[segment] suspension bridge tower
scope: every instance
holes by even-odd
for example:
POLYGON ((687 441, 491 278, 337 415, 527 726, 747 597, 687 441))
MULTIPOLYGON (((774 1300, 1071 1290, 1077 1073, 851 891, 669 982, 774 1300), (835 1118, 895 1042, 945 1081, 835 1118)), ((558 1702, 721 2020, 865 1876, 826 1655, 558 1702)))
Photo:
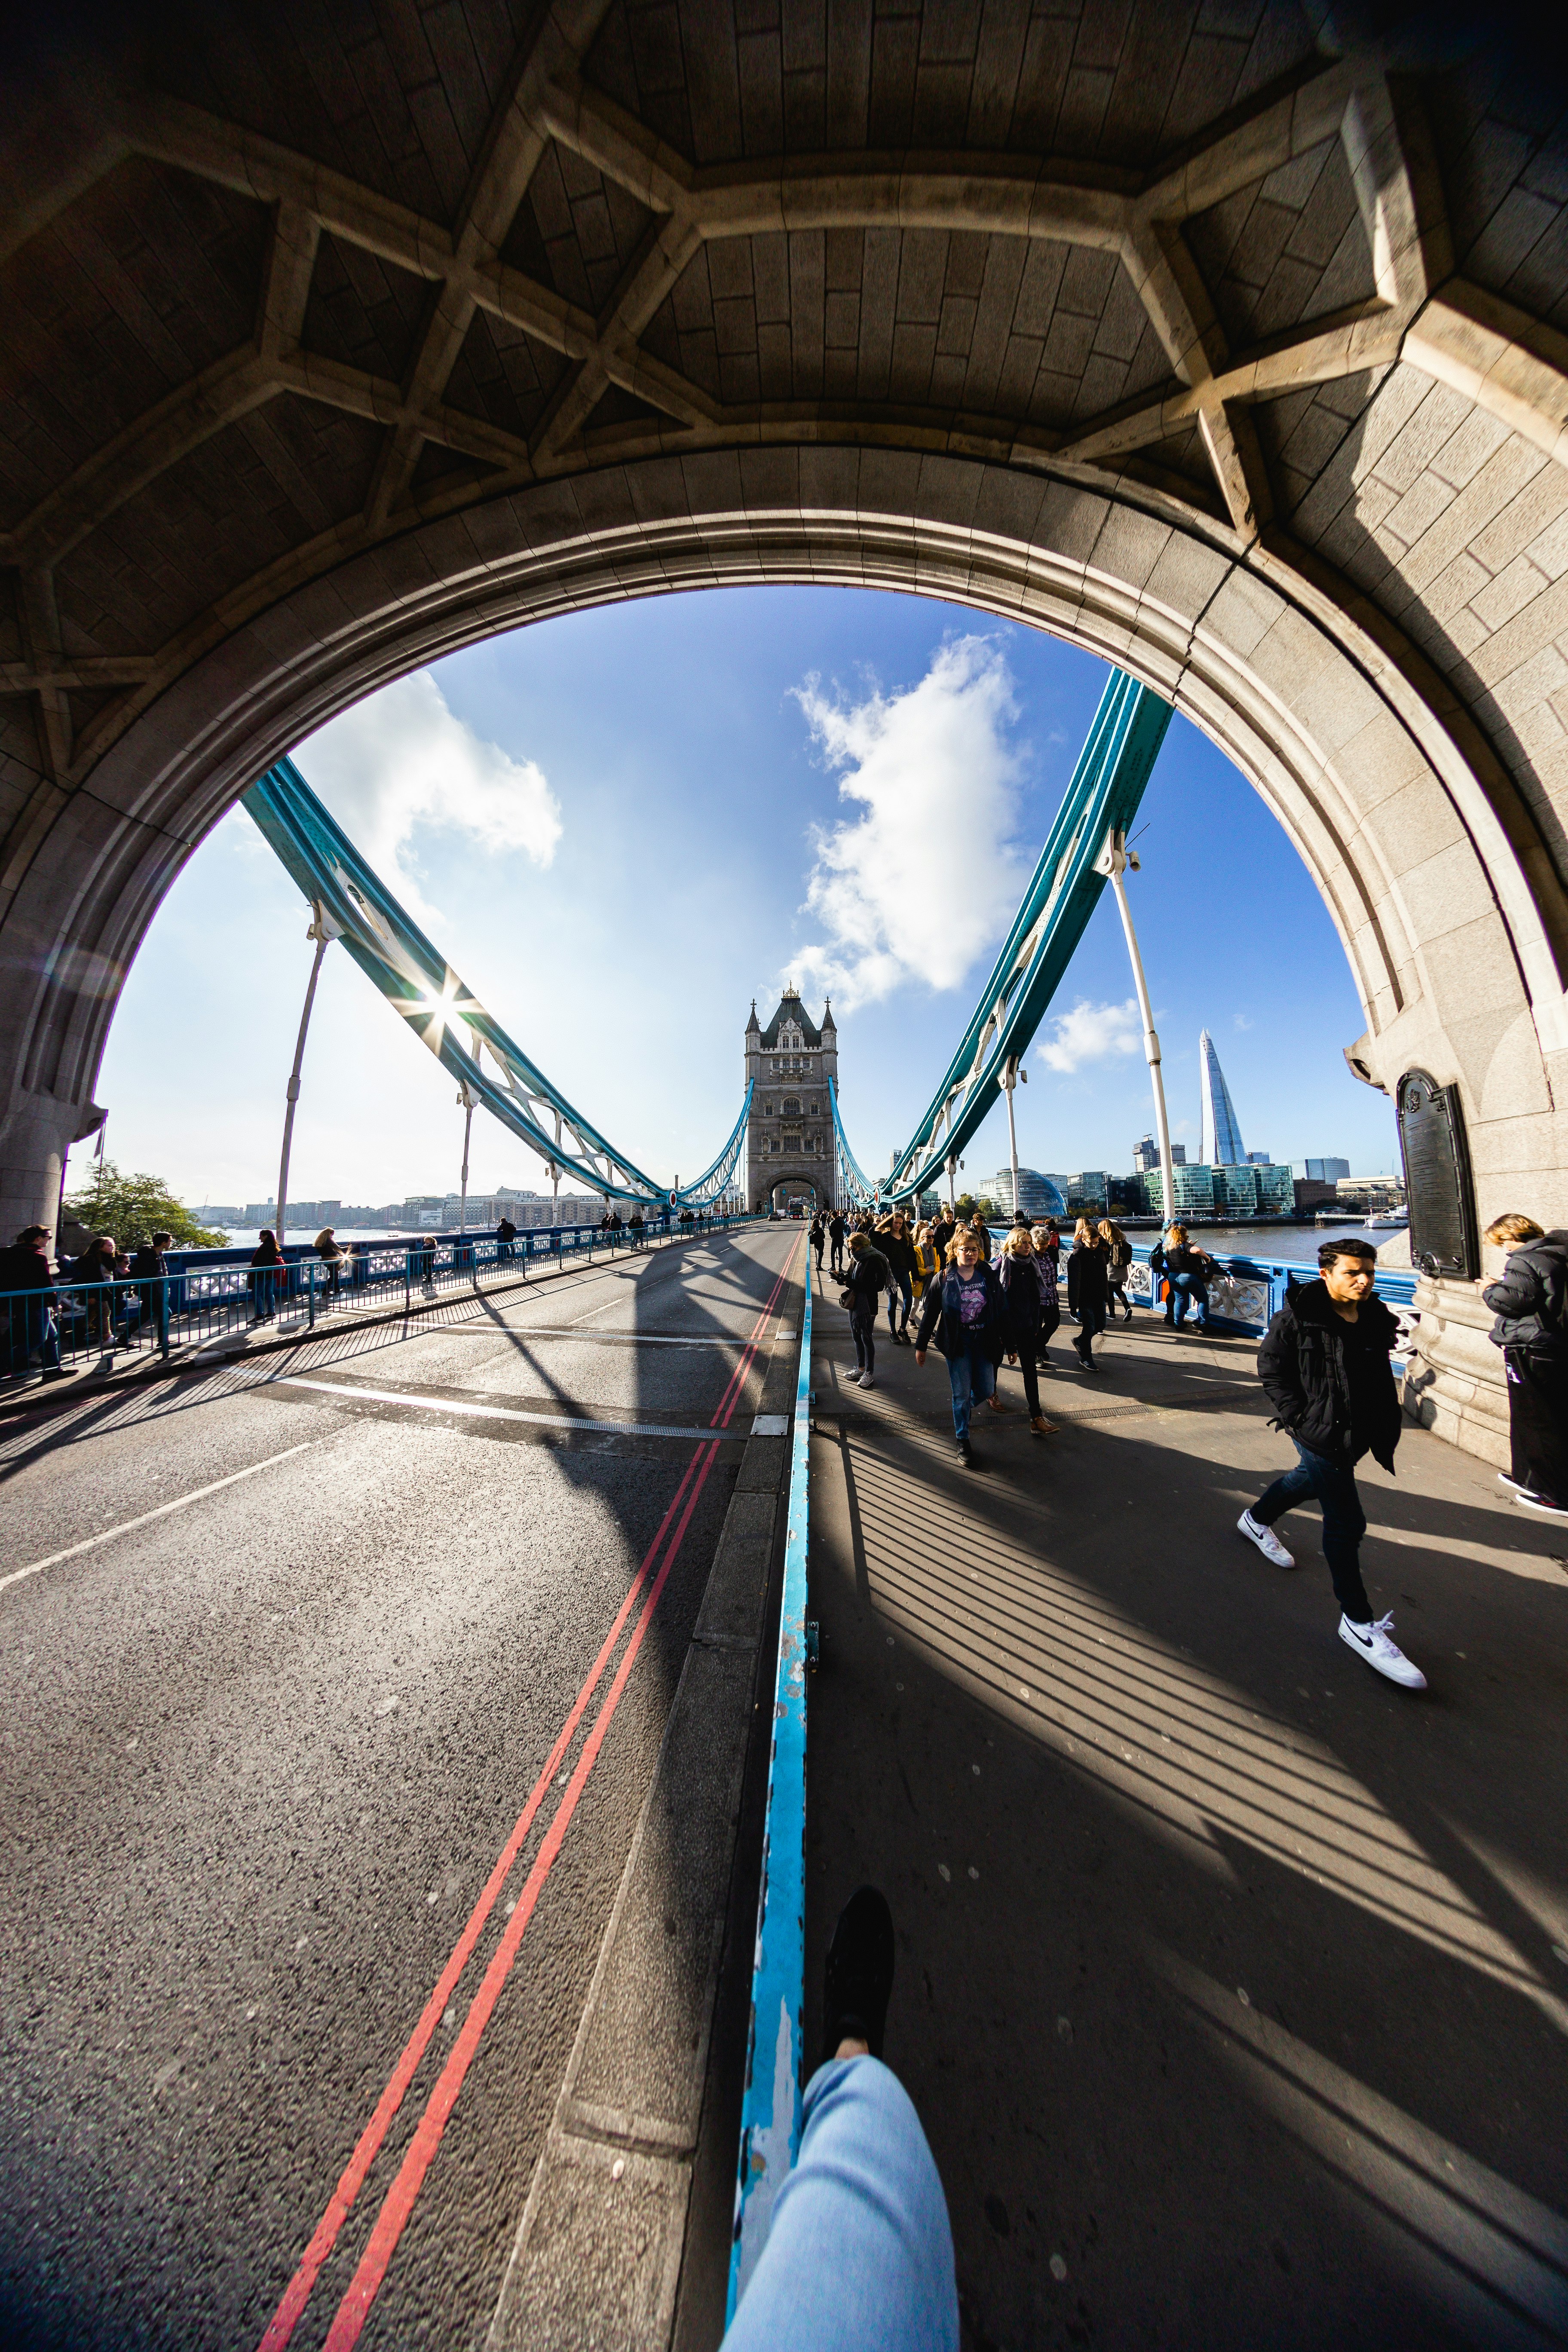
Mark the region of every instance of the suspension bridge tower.
POLYGON ((753 1207, 785 1206, 801 1198, 812 1205, 833 1202, 835 1160, 831 1108, 826 1084, 837 1077, 837 1032, 828 1001, 819 1027, 813 1024, 794 984, 788 984, 768 1025, 760 1024, 754 999, 745 1034, 745 1075, 754 1087, 746 1142, 746 1198, 753 1207))

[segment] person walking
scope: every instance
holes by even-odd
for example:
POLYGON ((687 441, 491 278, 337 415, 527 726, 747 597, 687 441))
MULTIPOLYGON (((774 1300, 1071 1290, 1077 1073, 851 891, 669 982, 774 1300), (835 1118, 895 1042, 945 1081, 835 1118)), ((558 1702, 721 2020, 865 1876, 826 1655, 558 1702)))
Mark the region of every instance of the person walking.
POLYGON ((1354 1465, 1367 1453, 1391 1474, 1402 1427, 1401 1407, 1388 1357, 1399 1336, 1396 1319, 1374 1292, 1375 1254, 1370 1244, 1353 1240, 1326 1240, 1319 1249, 1320 1277, 1294 1291, 1268 1326, 1257 1358, 1260 1381, 1275 1412, 1274 1423, 1292 1441, 1299 1465, 1278 1477, 1237 1523, 1238 1531, 1278 1567, 1294 1567, 1293 1557, 1272 1532, 1274 1522, 1309 1496, 1321 1506, 1323 1549, 1341 1611, 1340 1637, 1376 1672, 1408 1690, 1425 1689, 1426 1678, 1392 1640, 1393 1615, 1374 1620, 1359 1566, 1359 1544, 1367 1526, 1354 1482, 1354 1465))
POLYGON ((1016 1223, 1003 1241, 998 1271, 1005 1304, 1004 1332, 1008 1361, 1016 1361, 1021 1370, 1031 1430, 1037 1437, 1056 1433, 1056 1427, 1042 1413, 1038 1386, 1038 1355, 1040 1325, 1047 1294, 1055 1313, 1057 1290, 1054 1268, 1047 1274, 1036 1255, 1028 1224, 1016 1223))
POLYGON ((1485 1241, 1510 1253, 1503 1275, 1482 1290, 1482 1300, 1496 1317, 1489 1337, 1503 1354, 1510 1412, 1510 1472, 1498 1475, 1522 1507, 1548 1516, 1568 1518, 1568 1229, 1546 1231, 1528 1216, 1510 1213, 1487 1228, 1485 1241))
POLYGON ((0 1290, 9 1294, 7 1301, 10 1371, 17 1378, 25 1377, 34 1353, 39 1354, 42 1379, 47 1382, 62 1378, 58 1328, 55 1311, 59 1302, 47 1253, 49 1235, 47 1227, 29 1225, 20 1231, 13 1246, 0 1256, 0 1290))
POLYGON ((887 1260, 862 1232, 849 1236, 847 1265, 841 1302, 847 1307, 857 1359, 856 1368, 847 1373, 847 1378, 867 1391, 875 1387, 875 1332, 878 1299, 883 1288, 891 1288, 892 1274, 887 1260))
POLYGON ((911 1279, 915 1300, 922 1300, 928 1285, 940 1271, 941 1264, 940 1256, 932 1237, 932 1225, 924 1220, 916 1225, 912 1243, 914 1271, 911 1279))
POLYGON ((345 1254, 336 1240, 334 1227, 325 1226, 317 1235, 315 1244, 318 1255, 326 1269, 328 1286, 328 1306, 333 1306, 337 1302, 341 1286, 342 1268, 345 1254))
MULTIPOLYGON (((513 1261, 517 1227, 503 1213, 498 1221, 496 1234, 498 1264, 506 1264, 513 1261)), ((640 1216, 633 1214, 634 1246, 640 1231, 640 1216)))
POLYGON ((1132 1249, 1123 1230, 1108 1217, 1100 1223, 1098 1232, 1107 1249, 1108 1315, 1114 1317, 1116 1306, 1120 1303, 1124 1324, 1132 1321, 1132 1312, 1126 1291, 1128 1271, 1132 1262, 1132 1249))
POLYGON ((1206 1253, 1190 1244, 1186 1227, 1173 1223, 1168 1231, 1163 1265, 1173 1294, 1173 1326, 1178 1334, 1184 1328, 1189 1304, 1195 1313, 1195 1330, 1205 1335, 1211 1328, 1207 1285, 1214 1272, 1214 1261, 1206 1253))
POLYGON ((822 1276, 822 1266, 826 1238, 826 1219, 819 1210, 812 1220, 809 1237, 819 1284, 822 1276))
POLYGON ((1059 1233, 1053 1221, 1035 1227, 1031 1234, 1042 1298, 1041 1318, 1037 1339, 1037 1363, 1041 1369, 1049 1369, 1048 1344, 1060 1326, 1061 1315, 1059 1290, 1059 1233))
POLYGON ((168 1345, 170 1286, 165 1253, 173 1244, 173 1235, 163 1230, 153 1234, 150 1243, 140 1245, 131 1264, 130 1272, 138 1283, 142 1313, 155 1333, 160 1348, 166 1353, 168 1345))
POLYGON ((250 1281, 253 1301, 253 1318, 256 1323, 276 1320, 276 1299, 279 1273, 284 1266, 285 1261, 273 1230, 263 1228, 258 1232, 258 1245, 250 1261, 250 1281))
POLYGON ((895 1212, 881 1221, 876 1234, 877 1244, 890 1270, 891 1278, 888 1293, 888 1311, 890 1338, 895 1344, 909 1344, 907 1327, 913 1297, 914 1253, 901 1212, 895 1212))
POLYGON ((916 1364, 923 1367, 931 1337, 946 1360, 951 1386, 955 1437, 962 1463, 968 1468, 977 1467, 969 1435, 973 1403, 983 1401, 1003 1411, 994 1395, 996 1369, 1004 1351, 1005 1299, 998 1276, 982 1255, 979 1242, 972 1230, 961 1226, 953 1235, 945 1273, 927 1288, 915 1339, 916 1364))
POLYGON ((829 1218, 827 1229, 830 1246, 830 1272, 835 1277, 842 1274, 846 1233, 846 1223, 842 1211, 835 1209, 829 1218))
POLYGON ((969 1227, 980 1246, 983 1257, 989 1263, 994 1251, 990 1231, 982 1210, 977 1204, 969 1220, 969 1227))
POLYGON ((1083 1371, 1098 1371, 1101 1369, 1092 1351, 1093 1339, 1104 1332, 1109 1283, 1109 1253, 1096 1228, 1082 1215, 1076 1222, 1068 1268, 1068 1307, 1078 1318, 1079 1328, 1073 1348, 1083 1371))
POLYGON ((939 1215, 931 1223, 930 1234, 931 1245, 936 1253, 938 1272, 943 1271, 948 1262, 948 1255, 957 1226, 957 1222, 951 1211, 939 1206, 939 1215))

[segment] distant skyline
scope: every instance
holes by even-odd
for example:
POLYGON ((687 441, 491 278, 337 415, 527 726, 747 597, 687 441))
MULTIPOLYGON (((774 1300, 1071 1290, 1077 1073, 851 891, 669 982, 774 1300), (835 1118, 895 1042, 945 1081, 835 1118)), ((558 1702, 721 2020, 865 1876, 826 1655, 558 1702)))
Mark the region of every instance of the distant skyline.
MULTIPOLYGON (((830 988, 841 1040, 845 1121, 862 1166, 886 1169, 938 1083, 1055 814, 1108 675, 1103 664, 1040 633, 928 600, 848 590, 766 589, 683 594, 571 615, 487 641, 393 686, 296 749, 301 771, 465 981, 586 1116, 659 1178, 695 1173, 717 1150, 739 1110, 745 1017, 796 978, 816 1018, 830 988)), ((1366 1024, 1325 904, 1274 817, 1219 751, 1178 715, 1172 724, 1136 827, 1142 870, 1129 885, 1163 1045, 1173 1135, 1195 1155, 1200 1122, 1198 1034, 1214 1033, 1247 1139, 1279 1160, 1342 1154, 1360 1174, 1397 1165, 1391 1105, 1349 1075, 1342 1054, 1366 1024)), ((247 815, 237 809, 197 848, 166 898, 125 985, 98 1089, 113 1159, 162 1174, 191 1203, 255 1202, 275 1190, 285 1085, 309 963, 306 906, 247 815)), ((290 1194, 373 1202, 457 1190, 462 1122, 454 1084, 339 950, 324 961, 295 1134, 290 1194)), ((1037 1168, 1126 1170, 1152 1110, 1121 928, 1108 895, 1092 919, 1016 1095, 1020 1157, 1037 1168)), ((528 1149, 481 1116, 474 1129, 471 1190, 549 1186, 528 1149)), ((1006 1164, 1001 1100, 965 1153, 968 1175, 1006 1164)))

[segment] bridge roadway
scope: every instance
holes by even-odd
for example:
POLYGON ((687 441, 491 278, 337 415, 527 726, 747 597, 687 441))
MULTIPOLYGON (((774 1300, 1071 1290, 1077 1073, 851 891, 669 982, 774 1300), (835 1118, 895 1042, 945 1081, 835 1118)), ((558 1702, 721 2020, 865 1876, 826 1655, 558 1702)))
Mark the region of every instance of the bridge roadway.
POLYGON ((1059 1436, 1031 1439, 1016 1373, 1004 1373, 1005 1416, 976 1416, 977 1475, 957 1467, 942 1360, 880 1345, 873 1394, 846 1383, 847 1328, 830 1290, 814 1301, 811 1595, 822 1633, 808 1735, 807 2049, 816 2048, 821 1958, 839 1905, 866 1878, 886 1888, 900 1937, 886 2053, 916 2099, 942 2173, 953 2224, 966 2348, 1089 2346, 1231 2352, 1568 2344, 1568 1873, 1563 1730, 1568 1712, 1568 1535, 1510 1507, 1489 1467, 1417 1430, 1405 1433, 1394 1478, 1366 1471, 1368 1587, 1431 1682, 1419 1698, 1378 1681, 1341 1643, 1315 1517, 1294 1513, 1279 1528, 1298 1570, 1271 1569, 1234 1530, 1238 1513, 1289 1456, 1255 1382, 1255 1341, 1177 1339, 1148 1315, 1110 1335, 1096 1381, 1064 1369, 1043 1386, 1059 1436))
POLYGON ((4 2032, 0 2039, 0 2338, 7 2347, 260 2346, 323 2220, 321 2270, 290 2340, 302 2348, 353 2340, 353 2287, 372 2285, 365 2345, 483 2343, 595 1969, 771 1356, 794 1389, 800 1230, 771 1228, 561 1276, 420 1325, 336 1334, 286 1350, 0 1422, 0 1724, 4 1724, 4 2032), (335 2236, 330 2202, 379 2104, 385 2134, 335 2236), (612 1678, 668 1568, 618 1699, 612 1678), (504 1981, 487 2021, 471 2005, 500 1964, 504 1981), (471 2057, 443 2131, 437 2098, 471 2057), (385 2115, 401 2055, 412 2067, 403 2100, 385 2115), (591 1738, 608 1692, 616 1704, 595 1759, 591 1738), (595 1671, 630 1594, 617 1649, 595 1671), (509 1973, 496 1958, 526 1924, 509 1973), (555 1430, 551 1416, 616 1425, 555 1430))

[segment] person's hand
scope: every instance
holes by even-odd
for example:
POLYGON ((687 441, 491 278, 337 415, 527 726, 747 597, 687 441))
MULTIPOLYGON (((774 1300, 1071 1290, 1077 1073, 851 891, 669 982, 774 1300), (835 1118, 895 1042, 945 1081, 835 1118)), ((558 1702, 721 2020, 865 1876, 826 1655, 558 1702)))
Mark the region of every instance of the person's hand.
POLYGON ((923 1348, 917 1348, 915 1354, 915 1360, 917 1367, 923 1367, 926 1360, 927 1350, 923 1348))

